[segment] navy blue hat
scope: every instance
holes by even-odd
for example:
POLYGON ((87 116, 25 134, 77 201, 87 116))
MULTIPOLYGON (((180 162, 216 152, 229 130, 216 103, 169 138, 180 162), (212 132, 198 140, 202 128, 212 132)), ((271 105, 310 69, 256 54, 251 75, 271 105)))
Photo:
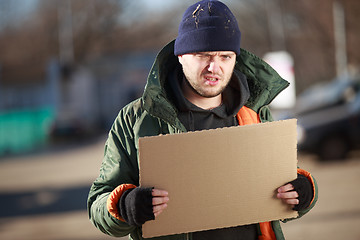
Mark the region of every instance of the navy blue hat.
POLYGON ((241 34, 236 19, 228 7, 220 1, 204 0, 194 4, 187 9, 184 14, 178 30, 178 36, 175 41, 174 54, 179 55, 189 53, 209 51, 233 51, 238 55, 240 52, 240 42, 241 34))

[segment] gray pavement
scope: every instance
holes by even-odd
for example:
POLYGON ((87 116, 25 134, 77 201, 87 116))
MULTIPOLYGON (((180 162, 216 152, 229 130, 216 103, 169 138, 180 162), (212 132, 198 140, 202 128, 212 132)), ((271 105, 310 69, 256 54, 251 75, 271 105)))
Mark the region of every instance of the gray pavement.
MULTIPOLYGON (((92 239, 115 239, 101 233, 89 222, 86 210, 86 202, 87 192, 92 182, 96 178, 101 163, 105 138, 96 142, 82 147, 61 151, 43 153, 0 159, 0 239, 4 240, 43 239, 49 240, 92 239)), ((337 239, 360 240, 360 189, 358 185, 360 181, 360 153, 353 153, 347 160, 322 163, 316 160, 313 156, 305 155, 299 155, 299 165, 313 174, 319 182, 320 196, 317 206, 308 214, 301 219, 283 224, 283 229, 287 239, 299 240, 304 239, 337 239)))

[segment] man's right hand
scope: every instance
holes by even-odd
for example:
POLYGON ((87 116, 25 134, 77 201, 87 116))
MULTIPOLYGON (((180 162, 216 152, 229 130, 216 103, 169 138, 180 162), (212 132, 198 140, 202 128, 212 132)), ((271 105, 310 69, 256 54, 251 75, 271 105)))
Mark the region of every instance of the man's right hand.
POLYGON ((149 188, 135 187, 137 188, 130 189, 123 193, 119 202, 120 213, 122 217, 129 225, 140 226, 147 221, 155 219, 167 206, 167 202, 169 201, 168 192, 163 190, 149 188))

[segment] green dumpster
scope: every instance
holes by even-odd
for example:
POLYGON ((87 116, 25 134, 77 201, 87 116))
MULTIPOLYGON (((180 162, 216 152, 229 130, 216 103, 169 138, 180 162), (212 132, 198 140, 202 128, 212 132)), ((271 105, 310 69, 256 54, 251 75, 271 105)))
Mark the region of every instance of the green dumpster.
POLYGON ((4 111, 0 112, 0 156, 5 154, 22 153, 30 151, 45 145, 49 138, 51 125, 54 119, 55 112, 52 108, 46 107, 42 108, 4 111))

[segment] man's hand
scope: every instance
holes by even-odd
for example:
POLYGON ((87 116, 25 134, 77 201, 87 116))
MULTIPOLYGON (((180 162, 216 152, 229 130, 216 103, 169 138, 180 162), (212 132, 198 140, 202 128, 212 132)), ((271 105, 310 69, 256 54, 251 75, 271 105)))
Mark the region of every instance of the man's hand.
POLYGON ((297 199, 299 196, 294 187, 292 184, 288 183, 289 184, 284 185, 277 189, 277 198, 281 199, 284 203, 289 204, 293 209, 295 205, 299 204, 299 200, 297 199))
POLYGON ((281 199, 284 203, 289 204, 292 208, 294 210, 299 211, 307 208, 310 204, 314 194, 312 186, 310 182, 306 177, 301 175, 302 174, 298 174, 297 178, 289 183, 286 184, 277 189, 277 198, 281 199))
POLYGON ((119 207, 120 213, 123 219, 130 225, 136 226, 140 226, 147 221, 155 219, 167 206, 167 203, 169 200, 167 191, 156 189, 139 187, 135 187, 137 188, 130 189, 124 192, 120 199, 119 203, 119 207))
POLYGON ((152 189, 152 197, 153 212, 155 217, 157 217, 167 206, 167 202, 169 201, 168 192, 163 190, 156 189, 152 189))

